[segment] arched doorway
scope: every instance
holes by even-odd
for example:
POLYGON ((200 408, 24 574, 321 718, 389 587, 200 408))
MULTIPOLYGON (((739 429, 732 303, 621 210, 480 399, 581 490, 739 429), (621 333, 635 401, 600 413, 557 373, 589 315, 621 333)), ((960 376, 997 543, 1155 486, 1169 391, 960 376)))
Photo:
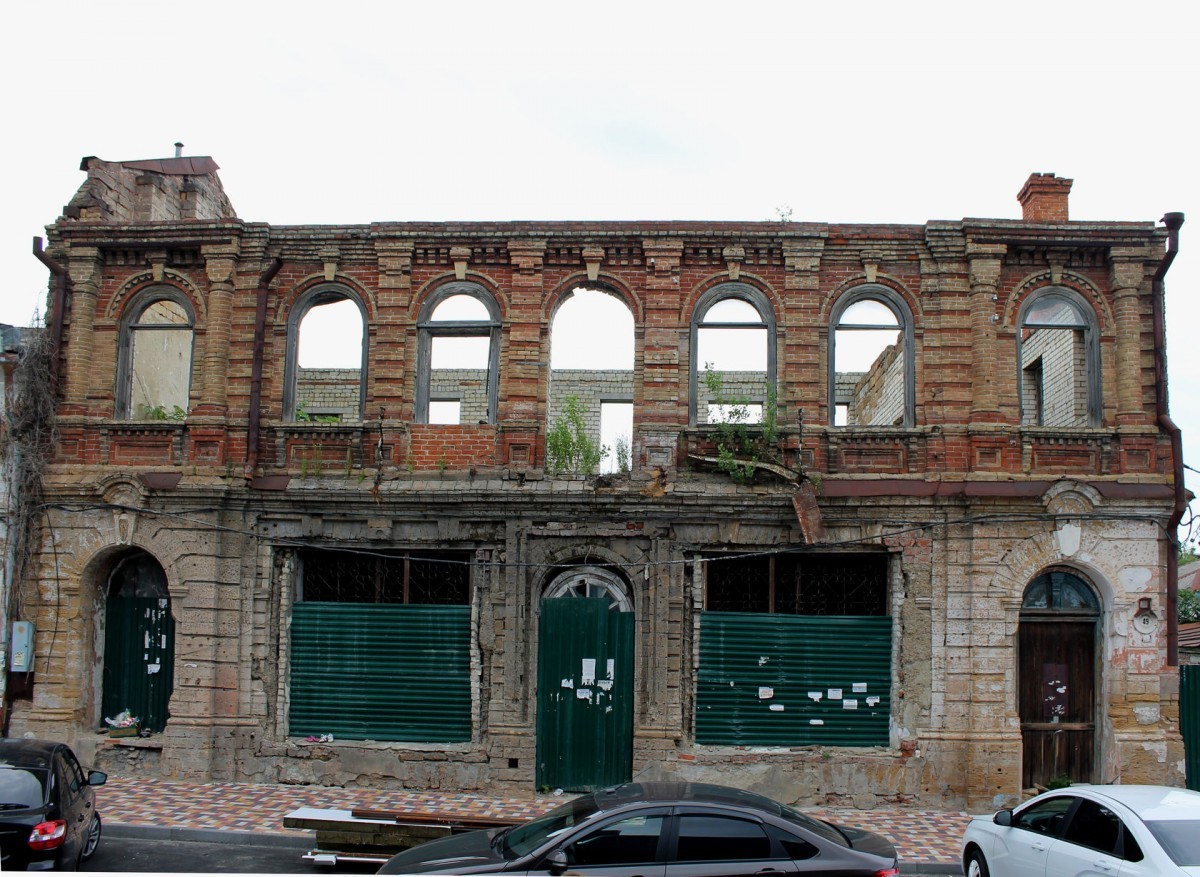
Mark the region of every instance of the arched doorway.
POLYGON ((145 551, 137 550, 126 555, 115 564, 106 584, 104 650, 102 682, 102 716, 111 718, 125 709, 138 718, 143 728, 158 732, 165 728, 168 717, 168 703, 173 691, 174 640, 175 626, 171 611, 165 571, 156 559, 145 551))
POLYGON ((1018 642, 1019 679, 1018 686, 1023 749, 1023 788, 1048 785, 1053 781, 1094 782, 1096 758, 1096 635, 1100 610, 1099 599, 1093 587, 1072 571, 1052 570, 1039 575, 1028 584, 1022 602, 1018 642))
POLYGON ((564 567, 551 581, 540 604, 536 786, 575 791, 595 790, 630 780, 632 765, 633 636, 634 614, 628 585, 614 569, 592 565, 564 567))

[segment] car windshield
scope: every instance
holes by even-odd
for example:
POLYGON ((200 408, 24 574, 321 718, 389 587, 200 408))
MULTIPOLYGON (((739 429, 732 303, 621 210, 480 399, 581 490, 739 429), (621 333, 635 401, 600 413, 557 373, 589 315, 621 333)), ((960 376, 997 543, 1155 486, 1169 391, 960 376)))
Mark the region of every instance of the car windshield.
POLYGON ((1150 821, 1144 823, 1173 862, 1181 867, 1191 867, 1200 866, 1200 821, 1194 819, 1188 820, 1150 821))
POLYGON ((27 809, 40 807, 44 803, 46 784, 48 780, 48 772, 43 769, 0 766, 0 809, 27 809))
POLYGON ((591 796, 584 796, 563 804, 540 817, 508 830, 499 838, 503 854, 509 858, 525 855, 534 850, 544 842, 565 830, 580 824, 600 811, 591 796))

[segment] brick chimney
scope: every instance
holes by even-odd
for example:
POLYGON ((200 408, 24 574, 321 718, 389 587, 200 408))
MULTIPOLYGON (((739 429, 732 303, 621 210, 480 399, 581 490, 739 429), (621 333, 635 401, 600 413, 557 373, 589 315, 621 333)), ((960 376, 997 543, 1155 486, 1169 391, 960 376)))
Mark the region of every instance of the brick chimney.
POLYGON ((1023 208, 1023 220, 1027 222, 1041 222, 1056 223, 1068 221, 1068 198, 1073 180, 1061 178, 1052 173, 1032 173, 1017 196, 1023 208))

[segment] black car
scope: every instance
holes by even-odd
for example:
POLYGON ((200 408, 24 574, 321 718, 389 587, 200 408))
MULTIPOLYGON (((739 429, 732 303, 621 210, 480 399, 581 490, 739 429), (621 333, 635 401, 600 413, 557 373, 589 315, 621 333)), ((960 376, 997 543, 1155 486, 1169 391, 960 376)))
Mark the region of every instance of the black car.
POLYGON ((881 836, 820 821, 757 794, 718 785, 668 782, 627 784, 574 799, 536 819, 508 828, 469 832, 420 845, 393 856, 378 873, 472 875, 494 873, 543 874, 594 874, 609 877, 702 877, 731 875, 819 873, 879 877, 899 874, 896 850, 881 836))
POLYGON ((0 743, 0 870, 22 870, 75 869, 95 852, 100 840, 102 827, 92 787, 103 784, 108 777, 102 772, 84 770, 69 747, 61 743, 21 739, 2 739, 0 743))

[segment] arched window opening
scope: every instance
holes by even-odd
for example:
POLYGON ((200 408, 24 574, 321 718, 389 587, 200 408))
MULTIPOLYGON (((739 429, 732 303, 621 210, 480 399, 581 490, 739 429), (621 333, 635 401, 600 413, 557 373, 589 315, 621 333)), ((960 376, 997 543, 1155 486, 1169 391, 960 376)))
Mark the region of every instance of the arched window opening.
POLYGON ((851 292, 834 311, 830 336, 830 405, 833 426, 912 426, 914 405, 912 327, 907 308, 895 294, 883 287, 867 287, 851 292))
POLYGON ((1056 570, 1041 574, 1027 586, 1022 599, 1022 612, 1030 612, 1075 613, 1093 617, 1099 615, 1100 607, 1097 595, 1090 585, 1071 572, 1060 570, 1056 570))
POLYGON ((723 284, 703 295, 697 304, 692 324, 692 357, 690 405, 690 419, 696 424, 727 422, 738 423, 762 423, 767 407, 774 402, 775 370, 774 315, 767 299, 761 292, 743 284, 723 284))
POLYGON ((193 351, 194 325, 190 307, 176 290, 151 290, 132 310, 123 331, 122 362, 119 407, 124 417, 142 420, 183 420, 188 413, 193 351))
POLYGON ((633 612, 633 606, 628 587, 622 578, 613 570, 593 565, 582 565, 569 568, 555 576, 546 590, 545 597, 549 599, 564 597, 599 598, 608 601, 610 611, 625 612, 633 612))
POLYGON ((1096 379, 1098 352, 1092 313, 1074 293, 1064 289, 1049 289, 1034 295, 1022 309, 1018 334, 1018 350, 1021 423, 1028 426, 1081 427, 1099 425, 1099 393, 1096 379))
POLYGON ((364 312, 360 303, 341 287, 323 287, 311 294, 298 307, 291 328, 290 362, 292 376, 287 411, 288 420, 321 423, 356 422, 361 420, 365 384, 366 340, 364 312))
POLYGON ((497 393, 499 312, 493 299, 480 285, 472 283, 458 283, 442 287, 424 305, 418 324, 419 371, 416 422, 445 425, 487 423, 494 422, 497 393))
POLYGON ((585 474, 627 471, 631 468, 633 416, 634 322, 630 308, 614 294, 598 288, 577 287, 564 298, 551 320, 550 381, 546 457, 548 471, 585 474))

